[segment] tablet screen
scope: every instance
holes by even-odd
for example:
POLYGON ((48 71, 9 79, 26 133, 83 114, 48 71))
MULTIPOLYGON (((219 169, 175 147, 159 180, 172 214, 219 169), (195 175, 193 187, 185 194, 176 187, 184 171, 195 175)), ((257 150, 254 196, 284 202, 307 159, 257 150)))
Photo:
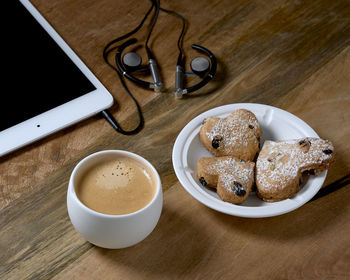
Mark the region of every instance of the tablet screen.
POLYGON ((4 70, 3 82, 8 86, 6 90, 2 89, 2 94, 0 114, 0 131, 4 130, 10 127, 72 100, 89 92, 95 90, 95 87, 85 76, 35 19, 19 1, 8 1, 8 5, 11 10, 6 11, 16 19, 16 21, 11 21, 4 27, 6 36, 3 40, 3 60, 6 64, 1 66, 4 70))

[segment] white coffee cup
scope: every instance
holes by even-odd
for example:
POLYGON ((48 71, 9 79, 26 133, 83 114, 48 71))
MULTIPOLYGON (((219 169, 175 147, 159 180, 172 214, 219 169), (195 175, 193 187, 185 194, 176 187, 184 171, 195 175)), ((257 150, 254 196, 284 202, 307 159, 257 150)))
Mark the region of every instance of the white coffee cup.
POLYGON ((157 224, 161 214, 163 201, 162 188, 161 181, 158 173, 151 163, 140 156, 130 152, 118 150, 105 150, 89 155, 78 163, 71 174, 67 194, 67 207, 69 216, 72 223, 78 233, 91 243, 103 248, 118 249, 128 247, 137 244, 148 236, 153 230, 157 224), (83 174, 92 166, 115 157, 116 158, 121 157, 128 157, 138 162, 146 168, 152 174, 150 174, 155 180, 155 194, 150 202, 143 208, 133 213, 120 215, 112 215, 100 213, 93 210, 84 205, 79 199, 75 190, 77 183, 83 174))

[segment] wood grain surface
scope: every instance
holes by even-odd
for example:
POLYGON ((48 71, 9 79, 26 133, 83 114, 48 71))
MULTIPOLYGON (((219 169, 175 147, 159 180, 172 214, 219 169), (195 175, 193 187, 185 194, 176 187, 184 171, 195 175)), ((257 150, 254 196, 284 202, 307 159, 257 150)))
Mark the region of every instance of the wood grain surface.
MULTIPOLYGON (((119 135, 99 116, 90 118, 0 158, 0 279, 256 279, 350 279, 350 188, 350 1, 308 1, 266 0, 228 1, 170 0, 161 2, 162 7, 177 11, 186 18, 187 26, 184 43, 187 64, 198 54, 190 48, 195 43, 210 49, 218 58, 218 72, 213 81, 199 91, 177 101, 173 95, 177 50, 176 41, 182 26, 175 16, 161 13, 151 38, 150 45, 156 57, 166 89, 160 93, 146 90, 127 82, 130 89, 141 104, 146 124, 139 134, 132 136, 119 135), (327 192, 297 210, 277 217, 260 219, 245 219, 218 213, 202 205, 185 192, 178 181, 172 167, 171 155, 174 142, 178 134, 188 121, 204 111, 221 105, 248 102, 272 105, 291 112, 305 121, 323 138, 331 140, 336 147, 337 159, 329 171, 325 184, 327 192), (122 149, 137 153, 150 161, 160 173, 164 192, 164 207, 160 221, 153 233, 138 245, 122 250, 107 250, 96 247, 85 241, 74 229, 69 220, 66 207, 66 193, 69 176, 77 162, 87 155, 103 149, 122 149)), ((31 1, 113 95, 116 101, 111 111, 124 128, 136 126, 137 115, 133 103, 123 90, 115 73, 102 60, 102 51, 107 42, 135 28, 150 5, 150 1, 73 0, 31 1)), ((148 26, 136 35, 140 41, 145 42, 148 26)), ((142 47, 139 52, 145 57, 145 52, 142 47)))

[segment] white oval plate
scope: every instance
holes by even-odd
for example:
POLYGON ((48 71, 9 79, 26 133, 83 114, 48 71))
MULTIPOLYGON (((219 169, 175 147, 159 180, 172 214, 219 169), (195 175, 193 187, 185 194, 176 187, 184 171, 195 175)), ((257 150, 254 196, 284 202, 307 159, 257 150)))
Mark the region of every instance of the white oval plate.
POLYGON ((259 122, 263 132, 261 145, 266 140, 281 140, 296 139, 306 137, 319 137, 315 131, 303 121, 289 112, 271 106, 251 103, 239 103, 222 106, 212 109, 201 114, 189 122, 183 129, 178 136, 173 147, 172 159, 175 172, 178 179, 187 192, 200 202, 209 207, 220 212, 236 216, 245 217, 256 218, 276 216, 282 214, 295 210, 311 199, 319 190, 323 184, 327 174, 327 170, 316 176, 311 176, 306 183, 296 195, 289 199, 277 202, 265 202, 256 197, 255 193, 251 193, 246 201, 240 205, 236 205, 222 201, 218 196, 215 191, 201 185, 196 178, 196 172, 197 162, 200 158, 213 156, 204 148, 200 141, 199 134, 200 128, 204 119, 210 117, 216 117, 225 118, 234 110, 242 108, 249 110, 255 114, 259 122))

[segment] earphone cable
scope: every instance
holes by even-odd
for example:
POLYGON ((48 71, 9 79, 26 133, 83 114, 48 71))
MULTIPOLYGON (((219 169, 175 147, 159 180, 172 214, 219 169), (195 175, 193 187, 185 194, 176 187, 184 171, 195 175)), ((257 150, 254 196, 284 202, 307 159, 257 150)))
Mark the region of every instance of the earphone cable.
POLYGON ((106 45, 103 51, 103 56, 106 62, 110 65, 110 63, 108 63, 107 54, 106 53, 109 47, 116 43, 129 37, 134 34, 141 29, 141 28, 146 20, 153 9, 154 8, 154 4, 153 1, 151 6, 140 23, 135 29, 130 32, 111 41, 106 45))
POLYGON ((174 11, 170 10, 160 7, 160 10, 167 13, 172 14, 178 17, 182 22, 182 29, 180 34, 178 40, 177 44, 179 52, 177 63, 177 65, 182 65, 183 53, 182 48, 186 25, 184 17, 180 14, 174 11))
MULTIPOLYGON (((108 62, 107 62, 116 72, 123 87, 126 92, 133 101, 134 102, 137 109, 138 116, 139 120, 139 123, 135 129, 128 131, 122 129, 118 122, 115 119, 111 113, 107 110, 103 110, 101 113, 103 117, 107 120, 114 129, 121 133, 125 135, 130 135, 135 134, 141 130, 144 124, 144 120, 141 108, 135 97, 133 95, 128 88, 124 80, 122 75, 118 70, 118 69, 108 62)), ((109 53, 115 49, 113 48, 106 52, 107 57, 109 53)))
POLYGON ((130 131, 126 131, 120 127, 120 126, 111 113, 107 110, 103 110, 101 113, 103 117, 107 120, 114 129, 122 134, 126 135, 130 135, 135 134, 141 130, 144 124, 144 119, 142 113, 141 108, 139 104, 133 95, 128 88, 121 74, 118 70, 113 64, 108 61, 108 56, 111 52, 117 48, 116 46, 109 48, 114 44, 120 41, 129 37, 135 33, 141 28, 151 12, 154 7, 153 2, 152 5, 149 9, 140 23, 135 29, 130 32, 111 41, 104 47, 103 53, 103 57, 107 65, 109 65, 118 75, 120 81, 124 89, 133 101, 137 109, 138 116, 139 118, 139 122, 138 126, 134 129, 130 131))
MULTIPOLYGON (((185 32, 186 25, 185 20, 183 16, 177 12, 163 8, 160 6, 160 2, 159 0, 158 7, 156 6, 156 10, 157 8, 160 10, 169 14, 172 14, 178 17, 182 22, 182 29, 177 42, 179 53, 177 61, 177 65, 182 65, 183 53, 182 47, 183 43, 183 40, 185 32)), ((153 27, 153 25, 148 35, 146 46, 146 51, 148 48, 148 40, 152 31, 153 27)), ((153 6, 158 5, 157 4, 156 0, 150 0, 153 6)), ((154 23, 154 25, 157 19, 158 18, 155 18, 154 23)))
POLYGON ((155 8, 155 14, 153 18, 152 24, 149 31, 145 44, 145 48, 149 59, 151 59, 153 58, 152 53, 148 45, 149 40, 155 25, 158 19, 159 12, 160 8, 160 0, 159 1, 155 0, 151 0, 152 3, 155 8))

